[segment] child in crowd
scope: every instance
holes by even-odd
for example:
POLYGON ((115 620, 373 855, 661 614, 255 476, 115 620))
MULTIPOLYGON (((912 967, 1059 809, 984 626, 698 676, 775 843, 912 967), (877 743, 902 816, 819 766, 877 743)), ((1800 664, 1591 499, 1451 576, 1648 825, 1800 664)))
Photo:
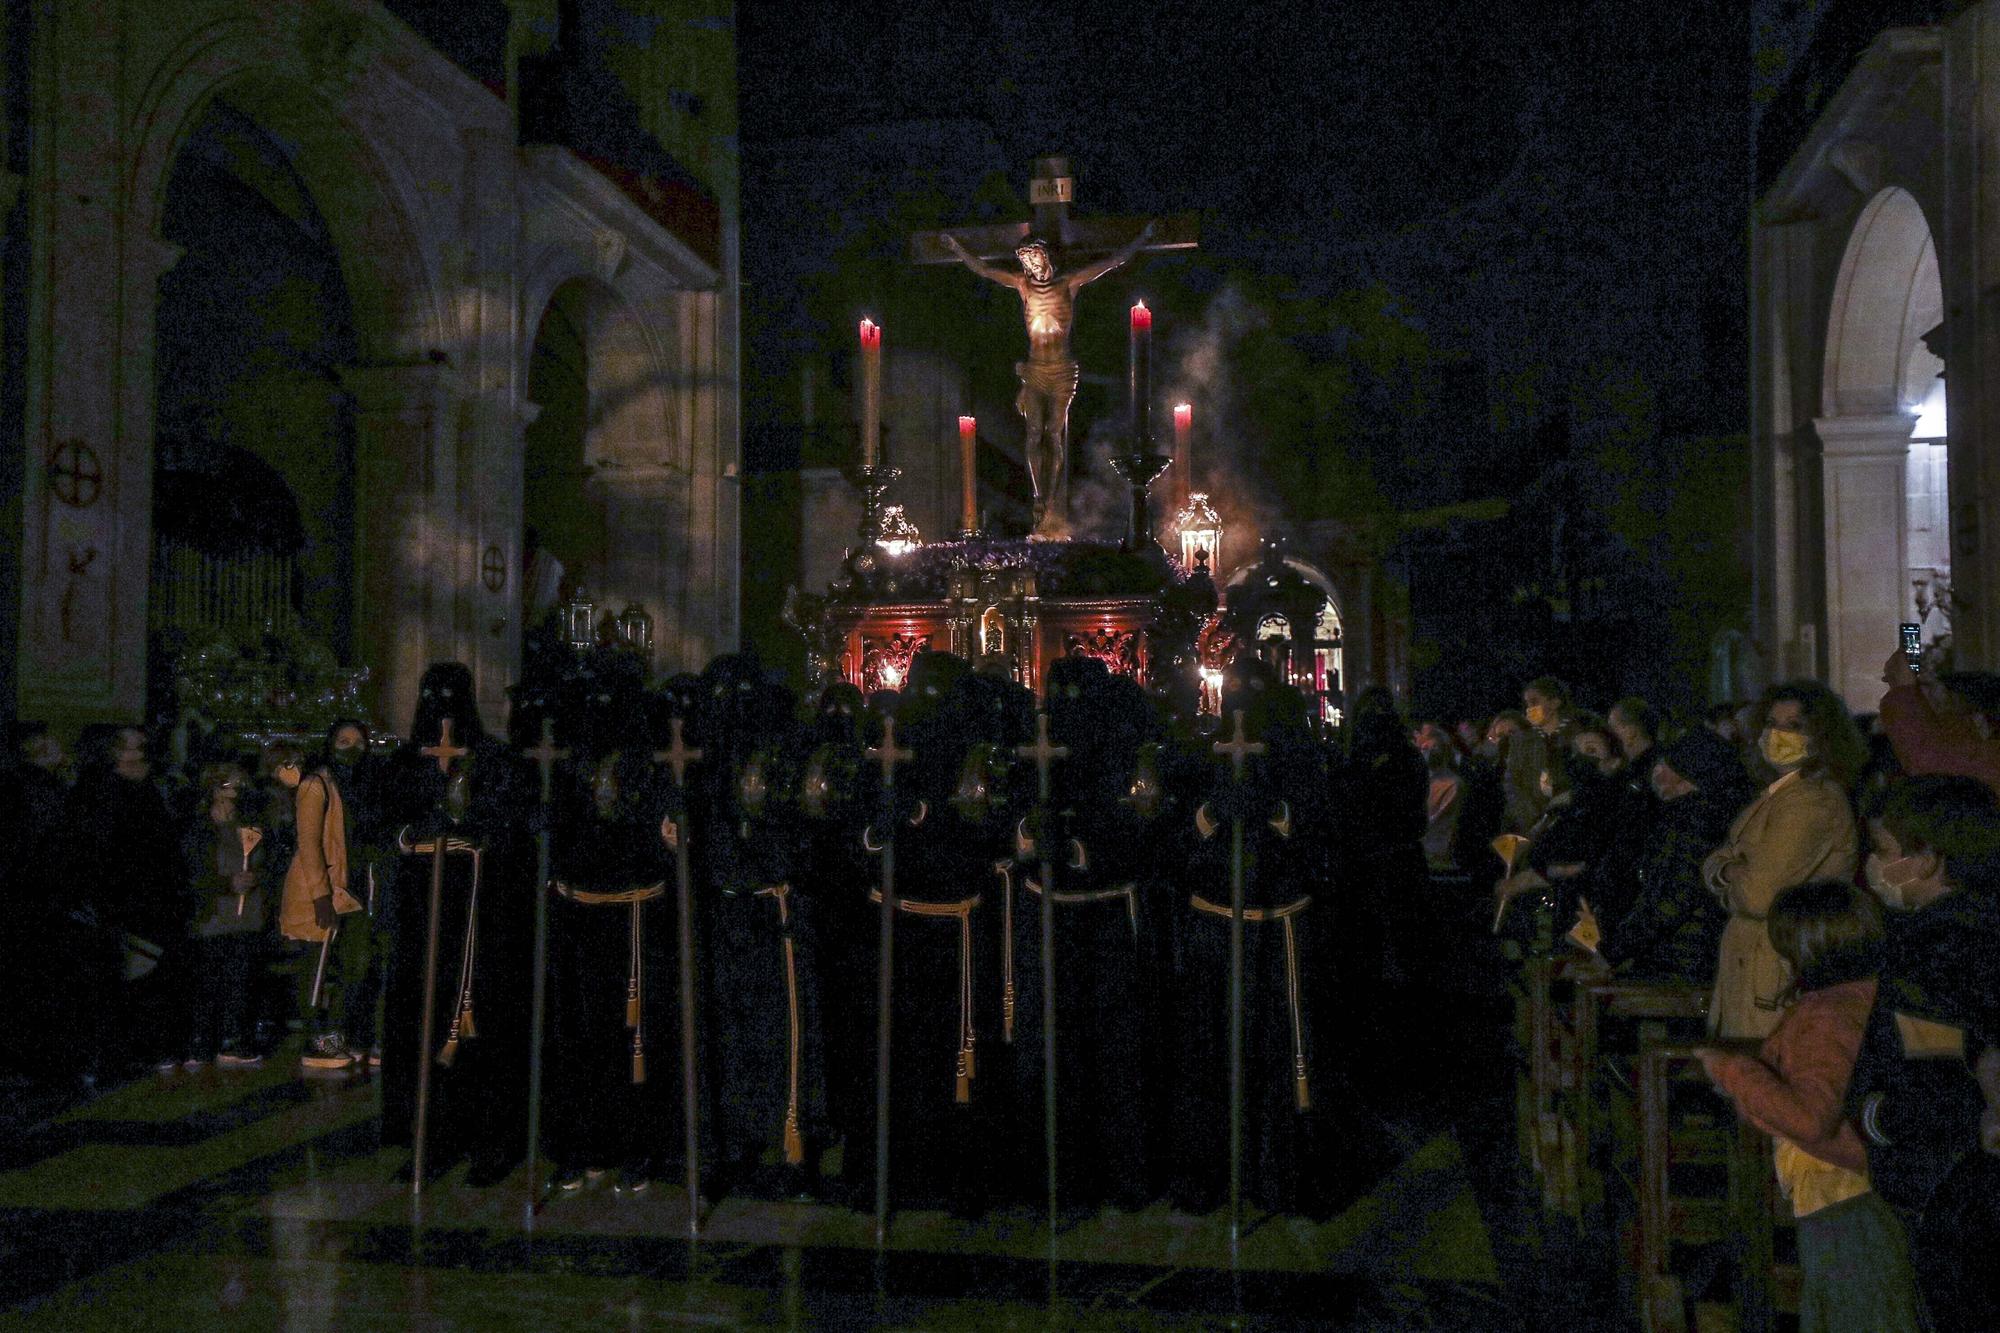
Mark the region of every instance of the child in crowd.
POLYGON ((205 768, 200 785, 201 801, 183 839, 183 852, 197 908, 189 942, 193 969, 193 1008, 188 1063, 194 1067, 212 1060, 221 1067, 248 1068, 261 1063, 250 1025, 250 991, 252 975, 268 917, 260 872, 264 857, 265 834, 240 808, 245 776, 233 763, 205 768))
POLYGON ((1914 1333, 1922 1326, 1903 1222, 1870 1188, 1863 1144, 1844 1114, 1845 1096, 1870 1010, 1874 1006, 1884 941, 1881 909, 1871 896, 1843 881, 1821 880, 1788 888, 1773 901, 1767 922, 1771 943, 1793 976, 1790 1004, 1757 1055, 1713 1048, 1702 1051, 1702 1063, 1719 1090, 1734 1099, 1743 1117, 1775 1138, 1778 1180, 1798 1219, 1801 1269, 1800 1326, 1802 1333, 1914 1333))

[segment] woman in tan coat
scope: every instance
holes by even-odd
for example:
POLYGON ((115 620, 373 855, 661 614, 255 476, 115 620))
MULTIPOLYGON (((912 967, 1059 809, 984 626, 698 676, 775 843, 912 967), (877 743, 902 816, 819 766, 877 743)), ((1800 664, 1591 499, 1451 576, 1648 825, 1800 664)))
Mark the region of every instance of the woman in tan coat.
POLYGON ((301 1067, 314 1072, 339 1072, 356 1063, 342 1033, 330 1026, 331 997, 341 989, 349 970, 351 949, 340 948, 338 917, 358 910, 363 904, 348 892, 347 819, 340 788, 331 770, 323 764, 306 774, 301 754, 281 746, 266 756, 276 780, 295 794, 297 848, 285 876, 278 922, 284 938, 316 946, 302 963, 298 1004, 309 1034, 301 1067))
POLYGON ((1866 751, 1843 702, 1823 685, 1803 680, 1773 687, 1759 704, 1759 751, 1772 781, 1738 818, 1727 841, 1704 863, 1704 880, 1731 913, 1721 941, 1717 975, 1708 1017, 1711 1032, 1722 1038, 1762 1039, 1775 1029, 1781 1016, 1780 999, 1790 982, 1789 968, 1771 945, 1765 919, 1777 895, 1796 884, 1825 879, 1852 881, 1858 862, 1858 832, 1848 794, 1866 751))

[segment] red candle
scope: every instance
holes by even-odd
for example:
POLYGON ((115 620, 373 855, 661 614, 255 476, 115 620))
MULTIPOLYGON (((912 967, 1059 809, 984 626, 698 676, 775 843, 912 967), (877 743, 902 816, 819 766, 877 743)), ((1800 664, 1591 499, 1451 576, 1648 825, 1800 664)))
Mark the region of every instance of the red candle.
POLYGON ((1192 406, 1187 403, 1179 403, 1173 407, 1174 437, 1174 466, 1177 476, 1177 489, 1180 505, 1184 507, 1192 487, 1191 464, 1191 450, 1192 406))
POLYGON ((1132 446, 1135 452, 1143 452, 1149 449, 1151 441, 1150 416, 1150 386, 1152 313, 1142 301, 1133 304, 1130 314, 1130 406, 1133 435, 1132 446))
POLYGON ((861 438, 863 465, 871 469, 876 465, 880 428, 881 326, 864 317, 859 326, 862 360, 861 438))
POLYGON ((976 417, 962 414, 958 419, 962 474, 962 532, 969 534, 978 530, 976 472, 976 417))

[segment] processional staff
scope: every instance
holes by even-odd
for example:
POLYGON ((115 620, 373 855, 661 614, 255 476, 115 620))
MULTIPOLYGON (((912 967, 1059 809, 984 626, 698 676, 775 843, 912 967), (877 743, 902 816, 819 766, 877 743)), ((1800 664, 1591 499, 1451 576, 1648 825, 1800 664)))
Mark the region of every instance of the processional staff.
POLYGON ((1214 743, 1215 752, 1229 760, 1233 788, 1231 832, 1229 967, 1229 1201, 1232 1268, 1238 1263, 1240 1254, 1244 1097, 1244 1023, 1245 803, 1242 792, 1248 758, 1266 753, 1267 745, 1246 738, 1244 710, 1234 710, 1231 739, 1214 743))
MULTIPOLYGON (((432 857, 419 1048, 416 1067, 418 1080, 416 1114, 413 1137, 412 1196, 421 1196, 425 1172, 431 1079, 431 1060, 435 1031, 435 997, 438 969, 439 935, 447 841, 445 823, 454 819, 447 804, 440 807, 446 817, 434 830, 431 845, 432 857)), ((440 719, 440 737, 436 744, 422 747, 418 753, 437 762, 441 774, 450 779, 453 763, 469 753, 465 747, 453 745, 453 723, 449 717, 440 719)))
POLYGON ((683 1079, 685 1182, 688 1212, 688 1234, 691 1241, 699 1239, 699 1158, 695 959, 692 888, 685 799, 687 766, 704 758, 703 750, 685 745, 683 718, 670 718, 670 747, 652 754, 653 762, 669 766, 676 804, 662 817, 661 839, 674 850, 676 871, 682 1075, 683 1079))
POLYGON ((570 752, 554 747, 554 718, 543 716, 539 745, 527 752, 537 765, 540 776, 537 890, 535 896, 534 953, 532 990, 528 1133, 528 1198, 524 1219, 525 1228, 532 1232, 541 1197, 538 1162, 543 1070, 543 1039, 545 1028, 548 937, 548 888, 551 872, 552 779, 555 763, 567 758, 570 752))
POLYGON ((878 955, 878 1006, 876 1087, 875 1236, 878 1251, 886 1247, 889 1204, 890 1102, 890 1056, 892 1025, 894 918, 898 907, 895 889, 895 844, 896 834, 895 769, 915 757, 912 751, 897 747, 894 716, 885 717, 882 745, 868 749, 868 756, 879 763, 882 778, 879 817, 883 827, 880 888, 881 902, 878 955))
POLYGON ((1036 847, 1040 857, 1041 892, 1042 1017, 1044 1078, 1044 1127, 1050 1243, 1053 1247, 1057 1222, 1057 1101, 1056 1016, 1054 970, 1054 902, 1056 889, 1051 848, 1054 842, 1051 820, 1053 761, 1069 757, 1069 747, 1051 744, 1047 709, 1038 712, 1036 743, 1016 747, 1016 756, 1035 762, 1038 780, 1036 847))

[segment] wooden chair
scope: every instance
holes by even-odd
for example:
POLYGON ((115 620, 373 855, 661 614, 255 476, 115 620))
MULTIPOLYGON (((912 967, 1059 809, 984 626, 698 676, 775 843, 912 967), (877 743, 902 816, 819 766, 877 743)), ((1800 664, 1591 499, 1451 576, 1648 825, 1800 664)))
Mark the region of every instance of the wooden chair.
POLYGON ((1639 1257, 1638 1294, 1642 1327, 1653 1333, 1687 1329, 1687 1294, 1677 1251, 1682 1247, 1726 1244, 1735 1268, 1727 1324, 1745 1333, 1771 1333, 1781 1307, 1797 1308, 1796 1270, 1781 1271, 1774 1254, 1780 1216, 1770 1139, 1737 1119, 1729 1102, 1711 1091, 1695 1055, 1696 1043, 1656 1042, 1643 1044, 1638 1060, 1639 1162, 1639 1257))
POLYGON ((1609 1236, 1607 1206, 1612 1181, 1623 1179, 1629 1195, 1635 1197, 1637 1053, 1646 1043, 1701 1036, 1709 989, 1682 983, 1619 979, 1577 967, 1566 995, 1556 987, 1550 1038, 1554 1063, 1552 1095, 1542 1139, 1553 1155, 1545 1156, 1545 1198, 1554 1210, 1577 1221, 1586 1236, 1609 1236))

